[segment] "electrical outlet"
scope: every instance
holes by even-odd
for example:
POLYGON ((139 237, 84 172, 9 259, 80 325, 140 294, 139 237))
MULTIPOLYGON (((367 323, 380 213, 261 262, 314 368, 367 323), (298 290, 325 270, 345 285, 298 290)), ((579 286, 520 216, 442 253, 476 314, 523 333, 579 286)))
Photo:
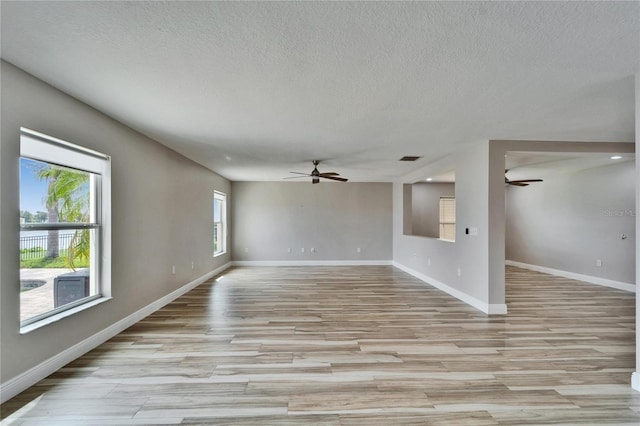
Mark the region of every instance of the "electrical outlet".
POLYGON ((358 252, 356 253, 361 253, 361 248, 359 247, 357 247, 356 251, 358 252))
POLYGON ((459 266, 457 269, 457 273, 458 277, 461 277, 462 275, 462 270, 459 266))
POLYGON ((597 259, 596 262, 596 267, 602 267, 602 261, 601 259, 597 259))
POLYGON ((313 254, 314 253, 316 252, 316 249, 312 247, 310 250, 313 254))
POLYGON ((303 248, 305 247, 301 248, 301 253, 304 253, 305 252, 305 248, 303 248))
POLYGON ((427 262, 428 266, 432 265, 431 264, 431 259, 429 258, 428 257, 427 262))
POLYGON ((171 272, 174 276, 176 273, 176 269, 175 265, 172 265, 171 272))
POLYGON ((292 252, 292 250, 290 246, 288 249, 287 247, 287 252, 290 253, 292 252))
POLYGON ((195 264, 193 260, 191 263, 191 269, 193 270, 195 268, 195 264))

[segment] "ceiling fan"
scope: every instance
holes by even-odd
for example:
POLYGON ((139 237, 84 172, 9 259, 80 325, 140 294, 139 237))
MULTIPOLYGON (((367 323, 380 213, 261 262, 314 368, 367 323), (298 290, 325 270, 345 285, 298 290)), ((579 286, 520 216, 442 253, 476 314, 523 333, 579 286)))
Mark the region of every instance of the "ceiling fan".
POLYGON ((506 177, 506 173, 510 170, 505 170, 505 184, 509 185, 518 186, 524 187, 529 185, 529 183, 536 182, 543 182, 543 180, 541 179, 535 179, 515 180, 510 180, 506 177))
POLYGON ((320 162, 317 160, 313 160, 314 169, 311 173, 291 172, 290 173, 301 175, 301 176, 288 177, 283 179, 294 179, 308 177, 312 177, 312 183, 315 184, 319 183, 321 178, 343 182, 347 182, 348 179, 340 177, 338 173, 334 172, 328 172, 320 173, 317 168, 320 162))

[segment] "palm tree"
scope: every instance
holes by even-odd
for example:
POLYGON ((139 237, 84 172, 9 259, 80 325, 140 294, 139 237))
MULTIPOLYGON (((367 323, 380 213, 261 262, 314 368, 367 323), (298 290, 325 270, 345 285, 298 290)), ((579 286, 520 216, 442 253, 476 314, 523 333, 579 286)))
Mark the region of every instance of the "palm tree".
MULTIPOLYGON (((47 209, 49 223, 67 222, 71 223, 89 222, 89 199, 86 185, 89 179, 89 173, 81 172, 49 165, 45 165, 36 171, 39 179, 48 181, 47 195, 45 202, 47 209)), ((76 230, 68 248, 67 257, 67 262, 71 268, 75 269, 74 260, 78 258, 87 260, 89 256, 89 230, 76 230)), ((47 257, 59 257, 58 230, 48 230, 47 257)))
MULTIPOLYGON (((59 219, 58 210, 58 200, 53 197, 56 192, 55 188, 58 174, 56 169, 53 169, 48 166, 38 171, 38 176, 42 179, 48 179, 48 195, 46 199, 47 217, 49 223, 58 223, 59 219)), ((46 257, 51 258, 57 258, 59 255, 59 230, 48 230, 47 247, 46 257)))

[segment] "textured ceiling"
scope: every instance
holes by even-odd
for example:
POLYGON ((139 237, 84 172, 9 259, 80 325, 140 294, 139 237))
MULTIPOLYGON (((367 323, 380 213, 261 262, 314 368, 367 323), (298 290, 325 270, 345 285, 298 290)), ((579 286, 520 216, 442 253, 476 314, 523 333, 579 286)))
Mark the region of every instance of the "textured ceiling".
POLYGON ((1 36, 2 58, 232 180, 279 180, 291 171, 311 171, 313 158, 324 160, 319 171, 335 171, 355 181, 390 181, 445 155, 464 144, 490 139, 634 141, 634 76, 640 65, 640 4, 636 2, 347 2, 1 2, 1 36), (414 164, 397 162, 402 155, 420 155, 425 157, 414 164))

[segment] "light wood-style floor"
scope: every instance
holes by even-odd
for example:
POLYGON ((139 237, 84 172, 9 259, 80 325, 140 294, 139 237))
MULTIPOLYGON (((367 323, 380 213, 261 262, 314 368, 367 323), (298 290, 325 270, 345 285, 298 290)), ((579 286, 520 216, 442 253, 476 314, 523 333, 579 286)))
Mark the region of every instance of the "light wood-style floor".
POLYGON ((64 368, 1 406, 5 424, 94 424, 373 425, 395 425, 640 424, 640 394, 630 389, 630 377, 634 367, 634 294, 510 267, 507 271, 508 316, 488 316, 394 268, 385 266, 359 267, 239 268, 226 271, 222 279, 209 281, 64 368))

